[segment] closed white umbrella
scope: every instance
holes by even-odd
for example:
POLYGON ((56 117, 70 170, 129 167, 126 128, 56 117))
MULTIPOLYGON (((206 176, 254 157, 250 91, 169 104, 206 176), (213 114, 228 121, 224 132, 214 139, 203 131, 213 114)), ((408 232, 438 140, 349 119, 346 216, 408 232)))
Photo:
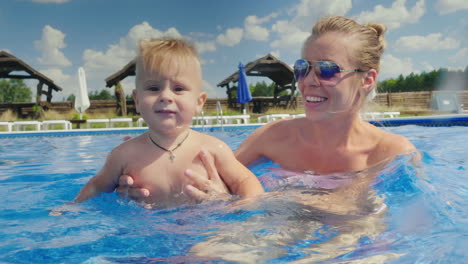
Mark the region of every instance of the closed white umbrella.
POLYGON ((89 108, 90 104, 87 88, 85 72, 83 68, 81 66, 78 70, 79 86, 79 90, 76 96, 75 97, 75 108, 78 113, 80 113, 80 119, 82 119, 82 116, 85 111, 89 108))

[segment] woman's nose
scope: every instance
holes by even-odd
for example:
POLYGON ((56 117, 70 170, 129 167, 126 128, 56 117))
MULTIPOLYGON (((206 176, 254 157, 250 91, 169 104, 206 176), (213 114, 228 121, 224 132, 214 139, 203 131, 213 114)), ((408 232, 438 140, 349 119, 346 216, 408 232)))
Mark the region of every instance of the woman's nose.
POLYGON ((320 84, 320 82, 315 72, 315 70, 313 66, 308 73, 307 76, 304 77, 303 82, 306 86, 310 86, 315 85, 315 86, 320 84))

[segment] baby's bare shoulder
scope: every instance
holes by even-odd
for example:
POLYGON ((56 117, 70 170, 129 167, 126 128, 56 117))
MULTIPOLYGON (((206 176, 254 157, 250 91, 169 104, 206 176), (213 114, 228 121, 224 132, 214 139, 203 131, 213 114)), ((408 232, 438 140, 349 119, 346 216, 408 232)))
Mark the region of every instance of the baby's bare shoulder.
POLYGON ((140 156, 142 151, 144 151, 146 148, 143 147, 148 143, 145 140, 145 134, 143 134, 136 137, 126 140, 120 144, 115 147, 111 152, 112 155, 122 155, 127 157, 137 153, 139 153, 138 156, 140 156))
POLYGON ((226 146, 227 144, 223 141, 220 139, 213 136, 202 133, 195 131, 193 132, 196 132, 191 134, 194 134, 194 141, 195 139, 197 143, 198 142, 205 148, 211 148, 215 147, 226 146))

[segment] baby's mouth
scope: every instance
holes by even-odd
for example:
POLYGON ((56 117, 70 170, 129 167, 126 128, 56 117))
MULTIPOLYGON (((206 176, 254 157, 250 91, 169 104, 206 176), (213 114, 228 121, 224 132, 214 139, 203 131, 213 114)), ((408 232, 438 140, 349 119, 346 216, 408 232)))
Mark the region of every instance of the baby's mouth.
POLYGON ((169 114, 175 114, 175 112, 170 110, 157 110, 156 113, 169 114))

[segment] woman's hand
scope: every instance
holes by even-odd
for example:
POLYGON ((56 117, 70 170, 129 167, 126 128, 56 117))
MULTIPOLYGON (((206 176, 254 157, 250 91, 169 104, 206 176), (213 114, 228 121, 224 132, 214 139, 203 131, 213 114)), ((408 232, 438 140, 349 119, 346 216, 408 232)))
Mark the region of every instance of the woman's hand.
POLYGON ((127 198, 135 201, 140 202, 147 198, 150 194, 149 190, 144 188, 141 188, 137 186, 134 186, 134 181, 132 177, 128 175, 121 175, 119 178, 119 185, 116 189, 116 191, 121 198, 127 199, 127 198))
POLYGON ((216 200, 225 199, 230 197, 229 191, 225 184, 219 175, 212 155, 207 152, 203 150, 199 152, 199 156, 207 172, 208 178, 203 177, 190 170, 185 170, 184 175, 189 178, 194 184, 185 186, 184 191, 188 196, 199 201, 206 200, 216 200))
MULTIPOLYGON (((230 197, 229 191, 219 175, 214 162, 213 156, 202 150, 199 154, 199 156, 207 172, 208 179, 199 175, 192 171, 187 169, 184 173, 186 177, 190 178, 193 183, 192 185, 188 185, 184 187, 184 192, 190 197, 198 201, 207 200, 225 199, 226 197, 230 197)), ((148 189, 137 187, 139 186, 134 186, 134 179, 129 175, 123 175, 119 177, 119 185, 116 189, 116 191, 121 198, 133 200, 137 202, 141 202, 151 195, 148 189)))

